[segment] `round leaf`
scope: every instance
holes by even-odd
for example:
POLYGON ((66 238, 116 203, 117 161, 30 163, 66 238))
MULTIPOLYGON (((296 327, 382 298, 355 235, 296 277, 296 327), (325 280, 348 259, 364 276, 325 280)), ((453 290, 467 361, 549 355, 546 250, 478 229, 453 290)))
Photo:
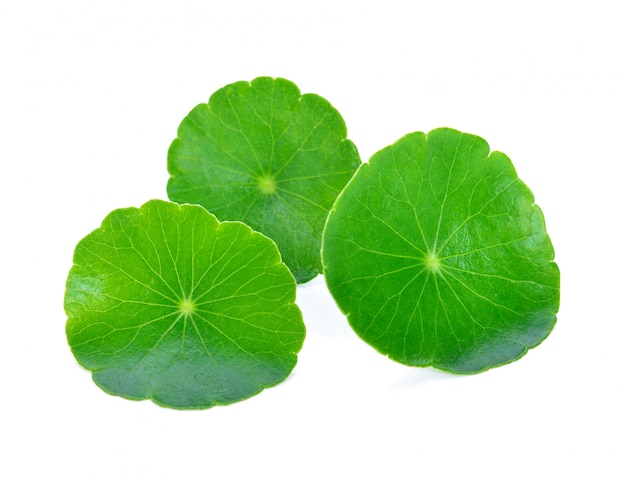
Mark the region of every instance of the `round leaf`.
POLYGON ((240 222, 220 222, 202 207, 153 200, 140 207, 116 210, 107 216, 101 227, 84 238, 76 247, 73 266, 68 276, 65 304, 68 319, 66 329, 68 341, 78 362, 93 373, 93 380, 107 392, 137 400, 149 398, 161 405, 176 408, 204 408, 244 399, 284 380, 295 366, 305 333, 301 314, 294 302, 296 284, 273 242, 240 222))
POLYGON ((360 163, 356 148, 346 137, 346 128, 342 117, 325 99, 313 94, 301 95, 296 85, 286 80, 264 77, 248 82, 238 82, 222 88, 211 96, 209 103, 196 106, 182 122, 168 155, 168 169, 171 176, 168 185, 168 197, 174 201, 201 204, 221 220, 240 220, 273 239, 280 249, 283 258, 299 283, 309 280, 321 271, 320 253, 321 235, 327 215, 338 194, 349 180, 360 163))
POLYGON ((516 360, 542 341, 554 326, 559 303, 559 272, 541 212, 528 188, 518 177, 511 162, 502 152, 490 152, 487 142, 478 137, 442 127, 429 133, 412 133, 374 155, 368 164, 363 165, 338 199, 325 227, 323 247, 324 272, 331 293, 359 336, 379 351, 402 363, 417 366, 431 366, 458 373, 475 373, 516 360))

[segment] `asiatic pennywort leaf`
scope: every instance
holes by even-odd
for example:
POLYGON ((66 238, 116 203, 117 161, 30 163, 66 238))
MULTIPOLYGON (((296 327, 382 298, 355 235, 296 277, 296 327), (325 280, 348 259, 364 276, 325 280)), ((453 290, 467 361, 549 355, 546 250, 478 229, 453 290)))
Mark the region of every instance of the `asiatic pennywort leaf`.
POLYGON ((296 284, 273 242, 240 222, 220 222, 202 207, 153 200, 140 207, 116 210, 107 216, 101 227, 84 238, 75 248, 74 263, 69 274, 65 299, 67 339, 78 362, 93 373, 93 380, 107 392, 132 399, 151 399, 160 405, 176 408, 205 408, 244 399, 284 380, 294 367, 305 333, 300 311, 294 303, 296 284))
POLYGON ((413 366, 431 366, 458 373, 475 373, 516 360, 542 341, 554 326, 559 303, 559 269, 553 261, 554 252, 545 228, 544 217, 527 186, 519 179, 511 162, 502 152, 491 152, 482 138, 442 127, 429 133, 412 133, 374 155, 368 164, 362 166, 339 197, 326 225, 323 244, 324 271, 329 289, 356 332, 365 341, 394 360, 413 366))
POLYGON ((248 82, 236 82, 216 91, 207 103, 197 105, 182 122, 168 152, 168 169, 171 176, 168 183, 168 196, 173 201, 201 204, 221 220, 240 220, 273 239, 298 282, 308 281, 321 271, 320 253, 321 235, 327 214, 339 193, 358 167, 360 160, 354 144, 346 139, 346 126, 340 114, 322 97, 312 94, 301 94, 296 85, 284 79, 263 77, 248 82))

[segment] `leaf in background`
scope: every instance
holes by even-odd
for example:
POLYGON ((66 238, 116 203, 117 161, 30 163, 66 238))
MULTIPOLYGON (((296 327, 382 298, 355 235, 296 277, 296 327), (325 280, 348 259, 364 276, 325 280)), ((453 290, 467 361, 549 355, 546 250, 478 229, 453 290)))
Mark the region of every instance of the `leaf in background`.
POLYGON ((355 147, 346 137, 346 128, 342 117, 325 99, 313 94, 301 95, 296 85, 286 80, 264 77, 248 82, 238 82, 220 89, 211 96, 209 103, 196 106, 182 122, 168 153, 168 169, 171 176, 168 185, 169 199, 178 202, 200 203, 221 220, 240 220, 273 239, 298 282, 308 281, 321 271, 320 253, 321 235, 327 215, 337 196, 361 162, 355 147))
POLYGON ((475 373, 516 360, 542 341, 554 326, 559 303, 559 269, 553 261, 553 248, 545 229, 544 218, 529 189, 518 177, 510 160, 501 152, 489 152, 488 144, 478 137, 442 127, 429 133, 412 133, 374 155, 368 164, 363 165, 338 199, 325 228, 323 246, 324 271, 329 289, 359 336, 382 353, 401 363, 417 366, 429 366, 460 373, 475 373))
POLYGON ((295 282, 273 242, 240 222, 220 222, 202 207, 154 200, 140 207, 116 210, 107 216, 101 227, 84 238, 76 247, 73 266, 68 276, 65 306, 68 317, 66 332, 73 353, 81 365, 92 371, 94 381, 108 393, 139 400, 150 398, 160 405, 176 408, 205 408, 244 399, 284 380, 295 366, 305 333, 301 314, 295 303, 295 282))

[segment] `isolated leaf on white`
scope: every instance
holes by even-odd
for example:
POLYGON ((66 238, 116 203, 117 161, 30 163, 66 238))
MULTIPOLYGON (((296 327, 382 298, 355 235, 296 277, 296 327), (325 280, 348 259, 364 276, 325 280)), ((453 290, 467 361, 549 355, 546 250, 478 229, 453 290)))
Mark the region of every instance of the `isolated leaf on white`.
POLYGON ((546 231, 543 215, 527 186, 519 179, 511 162, 502 152, 491 152, 484 139, 442 127, 429 133, 411 133, 374 155, 368 164, 363 165, 338 199, 325 228, 323 244, 324 271, 329 289, 354 329, 361 338, 391 359, 413 366, 432 366, 456 373, 475 373, 516 360, 542 341, 554 326, 559 305, 559 269, 553 261, 554 251, 546 231))
POLYGON ((168 152, 168 169, 171 176, 168 183, 168 196, 173 201, 201 204, 221 220, 240 220, 273 239, 298 282, 308 281, 321 271, 320 251, 322 230, 328 213, 337 196, 361 162, 354 144, 348 140, 345 123, 339 113, 323 98, 314 94, 301 94, 296 85, 285 79, 262 77, 249 82, 236 82, 216 91, 207 103, 197 105, 182 122, 168 152))
POLYGON ((202 207, 154 200, 138 208, 118 209, 108 215, 100 227, 80 241, 75 250, 74 264, 68 276, 65 303, 67 318, 66 334, 73 353, 80 364, 93 372, 93 379, 106 392, 132 399, 151 399, 160 405, 176 408, 203 408, 242 400, 284 380, 294 368, 305 334, 301 313, 295 303, 296 283, 271 240, 240 222, 220 222, 202 207))

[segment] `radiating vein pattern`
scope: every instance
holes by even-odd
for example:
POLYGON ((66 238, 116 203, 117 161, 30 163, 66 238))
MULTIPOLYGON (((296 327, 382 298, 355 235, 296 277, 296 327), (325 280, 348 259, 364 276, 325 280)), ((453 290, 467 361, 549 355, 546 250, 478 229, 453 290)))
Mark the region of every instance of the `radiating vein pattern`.
POLYGON ((200 104, 183 120, 168 155, 168 169, 171 175, 168 185, 168 196, 175 201, 201 204, 222 220, 240 220, 273 239, 280 249, 283 259, 299 282, 307 281, 321 271, 320 253, 321 235, 327 215, 337 196, 360 164, 358 153, 352 142, 348 140, 344 121, 339 114, 325 99, 313 94, 302 95, 294 84, 284 79, 258 78, 250 82, 240 82, 229 85, 213 94, 207 104, 200 104))
POLYGON ((356 331, 365 341, 394 360, 410 365, 435 367, 459 373, 474 373, 516 360, 546 337, 554 325, 559 304, 559 273, 542 214, 528 188, 518 177, 511 162, 502 152, 491 152, 484 139, 443 127, 428 133, 412 133, 374 155, 368 164, 362 166, 337 201, 325 228, 323 250, 324 271, 330 291, 356 331))
POLYGON ((94 381, 108 392, 133 399, 152 399, 162 405, 179 408, 202 408, 243 399, 283 380, 294 366, 305 335, 302 317, 295 303, 295 282, 272 241, 239 222, 220 223, 202 207, 152 200, 138 209, 133 208, 114 211, 106 218, 101 227, 83 239, 76 248, 73 266, 68 277, 65 306, 68 315, 67 335, 71 348, 80 364, 93 371, 94 381))

